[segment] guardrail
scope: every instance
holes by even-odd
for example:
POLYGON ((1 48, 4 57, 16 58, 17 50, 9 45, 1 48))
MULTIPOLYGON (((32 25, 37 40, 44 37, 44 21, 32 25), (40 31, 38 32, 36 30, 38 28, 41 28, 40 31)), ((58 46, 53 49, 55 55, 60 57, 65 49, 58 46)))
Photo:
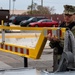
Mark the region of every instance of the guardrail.
POLYGON ((24 67, 28 67, 28 63, 27 58, 39 59, 45 46, 47 39, 48 32, 49 33, 52 35, 55 35, 53 36, 60 38, 58 39, 63 39, 64 38, 65 30, 67 29, 63 28, 57 27, 59 28, 51 27, 42 27, 44 28, 40 27, 41 28, 37 27, 8 27, 3 25, 3 20, 2 22, 2 26, 1 24, 0 29, 2 29, 2 42, 0 44, 0 51, 2 51, 14 54, 24 57, 24 67), (14 30, 12 29, 17 30, 32 30, 41 31, 41 33, 39 37, 38 41, 35 47, 36 48, 30 48, 23 46, 19 46, 11 44, 9 44, 5 43, 5 30, 9 29, 7 30, 14 30))
MULTIPOLYGON (((39 31, 40 29, 41 33, 39 37, 39 39, 37 43, 35 48, 28 48, 23 46, 19 46, 11 44, 6 44, 4 38, 6 37, 4 36, 2 37, 3 39, 1 43, 0 44, 0 50, 6 52, 7 52, 18 55, 29 58, 38 59, 39 59, 43 50, 47 40, 47 37, 48 33, 51 33, 51 35, 55 35, 55 37, 57 37, 61 39, 65 38, 64 37, 65 32, 65 28, 61 28, 57 27, 59 28, 51 27, 47 28, 49 27, 42 27, 44 28, 40 27, 42 28, 32 27, 11 27, 3 26, 4 25, 0 26, 0 29, 4 30, 3 31, 7 29, 9 29, 14 30, 12 29, 17 30, 36 30, 37 31, 38 30, 39 31)), ((2 34, 4 35, 6 33, 3 32, 2 34)))

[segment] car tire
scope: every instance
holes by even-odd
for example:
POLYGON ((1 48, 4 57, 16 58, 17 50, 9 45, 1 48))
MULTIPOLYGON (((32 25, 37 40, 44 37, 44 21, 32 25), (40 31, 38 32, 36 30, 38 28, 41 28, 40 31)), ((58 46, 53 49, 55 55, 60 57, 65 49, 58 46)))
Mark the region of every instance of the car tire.
POLYGON ((52 27, 55 27, 55 25, 52 25, 52 27))
POLYGON ((29 27, 29 23, 28 25, 25 27, 29 27))
POLYGON ((21 27, 25 27, 23 26, 21 25, 21 27))
POLYGON ((38 25, 35 25, 35 27, 38 27, 38 25))

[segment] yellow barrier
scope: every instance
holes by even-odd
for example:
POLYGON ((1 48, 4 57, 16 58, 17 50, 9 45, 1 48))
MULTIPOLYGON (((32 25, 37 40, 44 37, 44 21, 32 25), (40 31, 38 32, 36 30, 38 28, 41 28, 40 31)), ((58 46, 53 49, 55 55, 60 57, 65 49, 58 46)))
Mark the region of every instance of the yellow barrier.
POLYGON ((41 28, 43 27, 40 28, 36 27, 10 27, 4 26, 0 26, 0 29, 9 29, 14 30, 12 29, 17 30, 36 30, 37 31, 38 30, 39 31, 40 29, 41 33, 39 37, 39 39, 37 43, 35 48, 28 48, 24 46, 25 47, 21 46, 17 46, 12 44, 0 43, 0 50, 6 52, 7 52, 18 55, 29 58, 38 59, 39 59, 44 48, 47 40, 47 34, 50 33, 52 34, 50 35, 54 35, 59 38, 62 39, 64 38, 65 31, 66 29, 65 28, 61 28, 49 27, 50 28, 46 27, 41 28))

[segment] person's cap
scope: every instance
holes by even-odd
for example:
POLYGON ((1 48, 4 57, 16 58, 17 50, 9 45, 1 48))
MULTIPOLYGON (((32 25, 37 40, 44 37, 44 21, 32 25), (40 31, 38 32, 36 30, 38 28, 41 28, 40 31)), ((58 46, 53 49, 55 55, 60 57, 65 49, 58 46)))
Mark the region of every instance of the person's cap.
MULTIPOLYGON (((75 11, 75 7, 74 5, 74 9, 75 11)), ((74 13, 75 15, 75 12, 74 13)))
POLYGON ((73 15, 75 12, 75 6, 69 5, 64 5, 64 14, 66 14, 73 15))

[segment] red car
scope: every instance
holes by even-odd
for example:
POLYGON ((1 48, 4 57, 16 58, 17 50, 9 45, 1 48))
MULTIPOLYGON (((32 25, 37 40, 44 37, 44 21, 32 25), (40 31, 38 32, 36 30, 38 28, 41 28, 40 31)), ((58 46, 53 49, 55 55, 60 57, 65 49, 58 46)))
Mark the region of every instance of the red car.
POLYGON ((48 19, 44 19, 40 20, 38 22, 34 22, 29 24, 29 27, 58 27, 58 25, 59 25, 57 21, 55 21, 48 19))

